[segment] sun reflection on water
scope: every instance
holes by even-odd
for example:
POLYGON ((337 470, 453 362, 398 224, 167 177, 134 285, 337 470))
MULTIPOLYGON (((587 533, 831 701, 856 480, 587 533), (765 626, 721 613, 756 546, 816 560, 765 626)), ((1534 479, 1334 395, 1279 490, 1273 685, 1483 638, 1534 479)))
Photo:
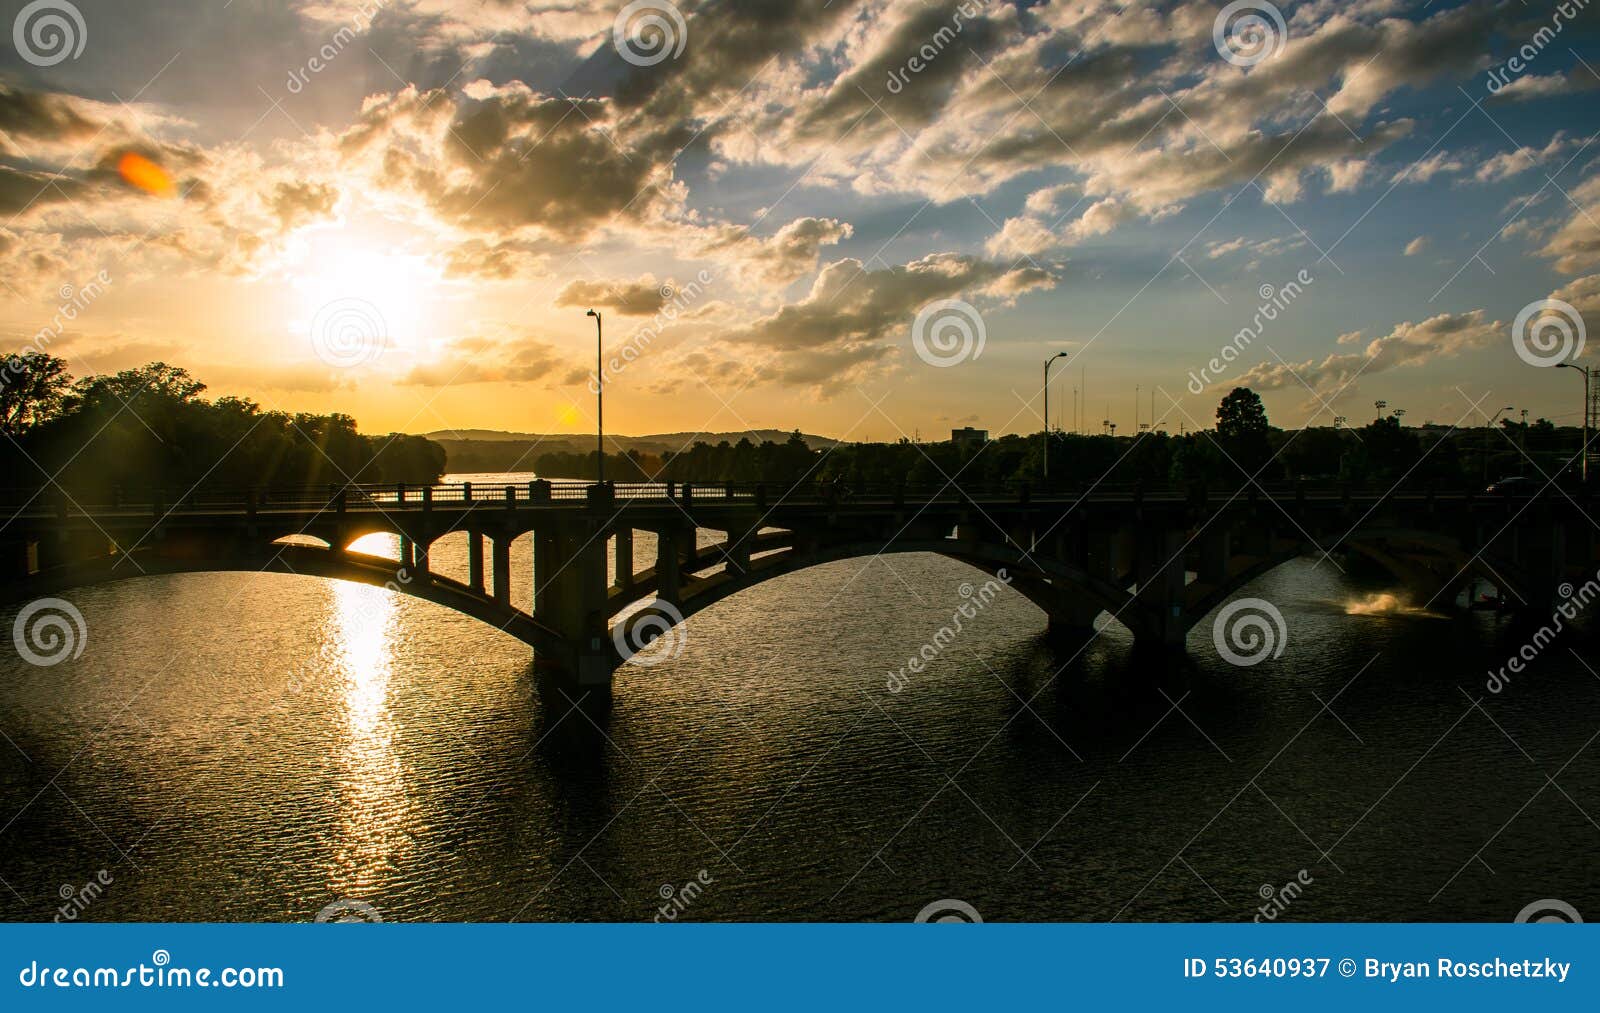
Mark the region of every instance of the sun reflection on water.
POLYGON ((1368 615, 1372 616, 1395 615, 1432 617, 1437 615, 1425 608, 1413 605, 1407 595, 1388 592, 1373 592, 1360 599, 1349 599, 1343 604, 1347 615, 1368 615))
POLYGON ((336 676, 341 682, 345 740, 340 759, 342 770, 339 789, 340 839, 329 874, 333 890, 346 894, 356 893, 382 880, 386 871, 401 861, 412 840, 404 830, 413 820, 403 767, 393 745, 396 731, 390 696, 393 667, 392 639, 397 609, 390 591, 341 581, 333 584, 331 627, 334 640, 332 656, 336 676))

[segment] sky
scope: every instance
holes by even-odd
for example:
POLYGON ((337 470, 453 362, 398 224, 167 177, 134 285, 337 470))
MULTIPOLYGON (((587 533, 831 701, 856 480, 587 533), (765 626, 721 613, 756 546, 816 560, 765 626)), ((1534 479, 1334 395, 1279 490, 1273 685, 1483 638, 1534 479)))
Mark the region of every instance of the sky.
POLYGON ((1277 426, 1355 424, 1403 408, 1405 424, 1479 425, 1505 406, 1574 426, 1581 420, 1581 378, 1555 362, 1600 363, 1600 2, 1027 2, 964 0, 615 2, 503 0, 7 0, 1 4, 0 172, 0 350, 46 349, 83 376, 163 360, 188 368, 210 388, 283 410, 351 413, 365 432, 462 430, 593 432, 597 373, 604 378, 606 430, 623 434, 787 428, 849 440, 944 439, 953 426, 1036 433, 1042 424, 1042 364, 1053 356, 1050 423, 1081 431, 1209 428, 1220 396, 1238 384, 1258 390, 1277 426), (597 368, 593 309, 602 314, 605 364, 597 368))

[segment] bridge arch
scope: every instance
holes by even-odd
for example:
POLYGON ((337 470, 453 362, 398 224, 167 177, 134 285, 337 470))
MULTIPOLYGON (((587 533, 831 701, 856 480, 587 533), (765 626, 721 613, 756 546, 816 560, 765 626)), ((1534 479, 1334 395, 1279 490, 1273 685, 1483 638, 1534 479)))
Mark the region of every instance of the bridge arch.
POLYGON ((447 576, 419 573, 393 560, 356 553, 339 553, 305 544, 266 543, 260 551, 213 555, 169 555, 141 552, 81 559, 22 580, 0 585, 0 603, 15 604, 77 588, 160 575, 211 572, 276 573, 347 581, 379 587, 442 606, 494 627, 530 645, 538 654, 565 660, 572 646, 560 635, 530 615, 447 576))
MULTIPOLYGON (((1136 630, 1142 605, 1126 590, 1061 561, 994 544, 962 543, 949 539, 901 540, 887 546, 865 542, 845 542, 807 551, 796 548, 773 552, 754 560, 746 571, 727 566, 705 577, 685 581, 680 594, 670 599, 657 598, 618 621, 622 631, 612 630, 616 641, 644 646, 667 629, 732 596, 772 580, 831 563, 894 554, 926 553, 949 559, 1002 581, 1043 611, 1054 626, 1085 630, 1100 612, 1109 612, 1115 621, 1136 630)), ((612 616, 627 610, 648 596, 638 594, 613 600, 612 616)))

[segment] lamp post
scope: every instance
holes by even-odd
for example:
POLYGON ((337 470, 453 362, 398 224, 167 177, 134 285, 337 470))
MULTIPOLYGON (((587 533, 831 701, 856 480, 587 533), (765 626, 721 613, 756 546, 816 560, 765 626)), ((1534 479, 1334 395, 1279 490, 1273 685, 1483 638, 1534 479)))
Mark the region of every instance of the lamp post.
POLYGON ((1059 352, 1045 360, 1043 368, 1044 426, 1043 436, 1044 440, 1043 457, 1043 477, 1048 480, 1049 436, 1049 420, 1048 411, 1049 389, 1049 374, 1052 363, 1057 359, 1068 356, 1066 352, 1059 352))
POLYGON ((1588 427, 1589 415, 1591 368, 1567 362, 1557 363, 1557 368, 1571 368, 1579 371, 1583 374, 1584 387, 1582 443, 1580 450, 1580 473, 1583 484, 1587 487, 1587 472, 1589 433, 1588 427))
POLYGON ((597 337, 597 360, 596 383, 597 411, 597 484, 604 484, 603 405, 603 356, 602 333, 602 314, 590 308, 585 314, 596 319, 597 337))

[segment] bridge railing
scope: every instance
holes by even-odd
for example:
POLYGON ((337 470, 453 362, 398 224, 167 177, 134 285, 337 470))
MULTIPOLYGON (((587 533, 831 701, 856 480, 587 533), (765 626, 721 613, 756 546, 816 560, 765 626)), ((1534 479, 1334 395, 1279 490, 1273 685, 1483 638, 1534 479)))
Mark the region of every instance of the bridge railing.
MULTIPOLYGON (((310 487, 199 488, 182 492, 163 490, 113 490, 97 495, 70 496, 60 491, 0 491, 0 514, 4 517, 205 514, 215 513, 397 511, 462 508, 584 508, 661 505, 746 504, 762 510, 784 505, 889 506, 898 508, 934 502, 1011 503, 1044 502, 1208 502, 1214 505, 1233 500, 1420 500, 1441 497, 1453 500, 1492 499, 1482 488, 1446 488, 1419 482, 1395 486, 1358 487, 1328 482, 1283 482, 1256 484, 1162 485, 1063 482, 1045 486, 1026 483, 917 483, 873 484, 838 481, 778 482, 647 482, 594 484, 580 480, 536 480, 517 482, 471 482, 424 485, 392 484, 351 484, 310 487)), ((1581 491, 1563 489, 1554 495, 1582 495, 1581 491)), ((1540 490, 1521 492, 1523 498, 1540 490)))

